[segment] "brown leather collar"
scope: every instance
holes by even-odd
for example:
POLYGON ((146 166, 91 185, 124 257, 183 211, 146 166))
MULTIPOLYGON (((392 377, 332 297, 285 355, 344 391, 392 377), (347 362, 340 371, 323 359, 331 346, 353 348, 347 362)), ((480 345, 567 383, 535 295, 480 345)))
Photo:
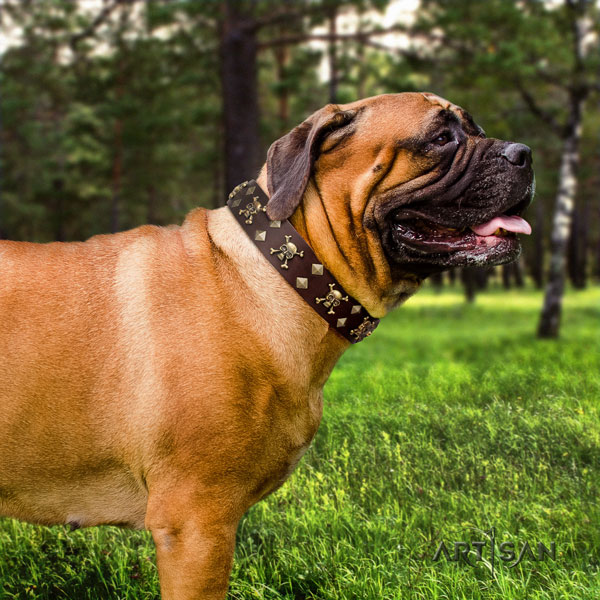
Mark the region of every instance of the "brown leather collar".
POLYGON ((379 323, 379 319, 371 317, 362 305, 346 293, 344 289, 319 261, 311 248, 289 221, 271 221, 266 214, 266 206, 269 198, 253 179, 239 185, 229 194, 228 206, 247 234, 271 264, 304 300, 336 331, 352 343, 356 343, 371 335, 379 323))

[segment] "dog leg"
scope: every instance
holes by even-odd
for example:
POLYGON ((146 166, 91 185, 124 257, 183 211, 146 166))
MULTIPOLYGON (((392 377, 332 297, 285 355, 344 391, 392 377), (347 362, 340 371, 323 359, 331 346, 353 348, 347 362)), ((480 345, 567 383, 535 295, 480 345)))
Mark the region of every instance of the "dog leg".
POLYGON ((226 596, 233 559, 236 532, 240 517, 223 514, 222 508, 214 505, 204 506, 193 503, 182 510, 181 497, 175 498, 163 498, 146 517, 146 527, 151 530, 156 548, 162 600, 222 600, 226 596))

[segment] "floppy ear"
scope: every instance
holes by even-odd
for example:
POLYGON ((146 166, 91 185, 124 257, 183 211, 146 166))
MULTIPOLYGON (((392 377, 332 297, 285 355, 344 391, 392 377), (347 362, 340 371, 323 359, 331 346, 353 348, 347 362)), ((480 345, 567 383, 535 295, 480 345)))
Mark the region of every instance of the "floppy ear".
POLYGON ((321 143, 328 134, 350 123, 356 114, 355 110, 342 111, 335 105, 327 105, 270 146, 267 156, 267 182, 270 199, 267 205, 267 215, 272 220, 284 220, 290 217, 299 205, 309 180, 321 143))

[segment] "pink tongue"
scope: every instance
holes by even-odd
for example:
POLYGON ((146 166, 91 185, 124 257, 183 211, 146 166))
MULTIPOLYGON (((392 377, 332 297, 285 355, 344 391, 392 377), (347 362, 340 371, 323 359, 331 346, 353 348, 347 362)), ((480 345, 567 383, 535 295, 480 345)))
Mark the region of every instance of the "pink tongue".
POLYGON ((518 216, 513 216, 501 215, 503 216, 496 217, 486 223, 470 227, 478 236, 488 236, 494 233, 498 228, 502 228, 508 231, 529 235, 532 231, 530 224, 522 218, 518 216))

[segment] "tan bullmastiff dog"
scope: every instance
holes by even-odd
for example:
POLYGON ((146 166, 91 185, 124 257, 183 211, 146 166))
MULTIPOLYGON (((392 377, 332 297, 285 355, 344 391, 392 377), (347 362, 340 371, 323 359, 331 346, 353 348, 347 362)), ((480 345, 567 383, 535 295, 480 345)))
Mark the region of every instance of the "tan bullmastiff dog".
POLYGON ((156 545, 162 597, 166 600, 221 599, 226 595, 238 522, 247 509, 286 480, 313 439, 322 415, 322 389, 334 365, 351 343, 368 335, 378 320, 416 291, 425 276, 452 266, 498 264, 516 258, 520 248, 515 232, 528 233, 528 224, 518 216, 530 202, 533 184, 530 151, 526 146, 487 138, 464 110, 432 94, 407 93, 374 97, 341 106, 328 105, 272 145, 257 181, 238 188, 223 209, 191 211, 180 228, 146 226, 118 234, 97 236, 85 242, 44 244, 0 242, 0 514, 37 523, 82 526, 117 524, 150 530, 156 545), (296 228, 307 251, 291 236, 276 238, 278 224, 296 228), (330 277, 326 293, 309 294, 322 275, 330 277), (342 308, 349 319, 360 316, 349 332, 343 330, 342 308), (267 229, 245 230, 260 219, 267 229), (303 265, 310 275, 300 276, 297 265, 303 265))

